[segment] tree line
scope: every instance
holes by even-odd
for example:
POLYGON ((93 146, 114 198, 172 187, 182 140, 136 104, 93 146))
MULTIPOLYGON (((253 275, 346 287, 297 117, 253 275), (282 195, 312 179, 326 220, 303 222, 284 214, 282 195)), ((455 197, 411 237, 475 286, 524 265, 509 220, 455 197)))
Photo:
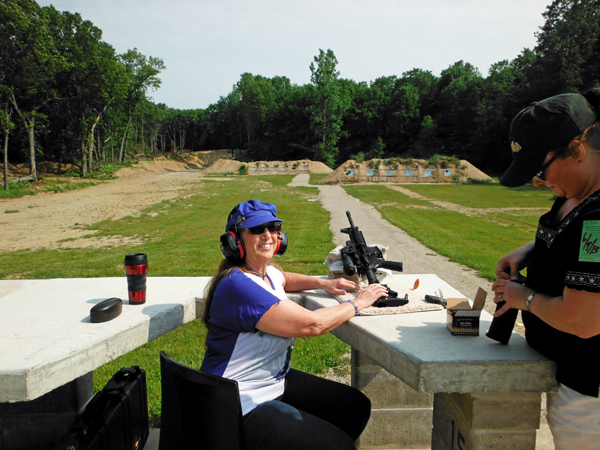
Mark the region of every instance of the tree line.
POLYGON ((3 0, 0 4, 0 120, 4 137, 4 166, 6 171, 9 152, 15 161, 26 159, 30 162, 32 177, 37 178, 36 162, 40 156, 43 160, 79 164, 82 177, 92 168, 94 162, 112 160, 123 161, 129 148, 132 134, 136 134, 141 120, 142 133, 152 139, 152 124, 148 125, 149 130, 144 130, 144 114, 148 109, 160 107, 148 104, 147 92, 160 86, 158 75, 165 65, 161 59, 143 55, 136 48, 118 55, 112 46, 101 40, 102 32, 89 21, 74 13, 57 11, 53 6, 41 7, 33 0, 3 0))
POLYGON ((98 161, 115 161, 141 154, 157 154, 216 149, 246 149, 250 160, 284 160, 309 159, 326 162, 331 168, 348 159, 401 157, 428 158, 437 153, 466 159, 491 174, 501 173, 510 161, 508 129, 512 116, 532 102, 559 93, 580 91, 600 83, 600 0, 554 0, 543 13, 545 23, 536 34, 536 48, 523 50, 515 59, 495 62, 485 77, 469 62, 457 61, 437 76, 424 69, 415 68, 398 76, 383 76, 367 83, 341 78, 333 50, 320 50, 310 65, 311 83, 297 86, 284 76, 266 77, 245 72, 227 95, 204 109, 180 110, 150 101, 147 94, 161 85, 158 76, 164 65, 161 59, 143 56, 135 49, 118 56, 110 45, 100 40, 102 32, 77 14, 56 11, 53 7, 40 8, 33 0, 5 0, 0 6, 0 39, 2 43, 0 73, 2 122, 7 152, 16 160, 28 154, 34 171, 36 154, 48 160, 79 164, 83 176, 98 161))

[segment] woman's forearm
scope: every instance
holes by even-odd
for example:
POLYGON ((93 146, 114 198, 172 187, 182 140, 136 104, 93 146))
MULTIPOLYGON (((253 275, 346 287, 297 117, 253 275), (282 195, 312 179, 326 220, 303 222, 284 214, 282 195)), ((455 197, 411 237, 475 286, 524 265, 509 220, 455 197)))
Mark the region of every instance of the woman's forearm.
POLYGON ((542 320, 551 326, 561 331, 572 334, 584 339, 592 337, 600 334, 600 294, 591 292, 565 288, 563 295, 558 297, 553 297, 540 293, 535 294, 530 304, 531 312, 536 315, 542 320))
POLYGON ((284 287, 286 292, 293 292, 306 290, 319 289, 325 286, 325 280, 318 277, 295 273, 289 272, 283 272, 285 280, 285 284, 284 287))

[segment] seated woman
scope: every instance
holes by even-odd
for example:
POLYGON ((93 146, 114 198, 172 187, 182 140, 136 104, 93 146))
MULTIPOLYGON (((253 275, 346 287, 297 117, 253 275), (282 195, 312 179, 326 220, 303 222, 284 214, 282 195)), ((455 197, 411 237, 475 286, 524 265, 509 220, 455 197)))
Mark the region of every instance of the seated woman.
POLYGON ((284 271, 270 262, 274 256, 283 254, 287 246, 287 239, 274 204, 252 200, 238 204, 229 214, 225 233, 221 238, 221 248, 225 258, 208 287, 203 320, 208 329, 206 353, 201 370, 238 381, 247 445, 250 450, 259 449, 318 450, 355 449, 354 441, 360 436, 370 417, 371 405, 368 397, 352 387, 307 374, 290 368, 290 361, 295 338, 327 333, 348 320, 386 294, 388 289, 381 285, 372 285, 364 289, 345 278, 329 280, 284 271), (314 311, 307 310, 287 298, 286 291, 300 291, 309 289, 323 289, 332 294, 344 294, 346 289, 361 291, 355 300, 314 311))

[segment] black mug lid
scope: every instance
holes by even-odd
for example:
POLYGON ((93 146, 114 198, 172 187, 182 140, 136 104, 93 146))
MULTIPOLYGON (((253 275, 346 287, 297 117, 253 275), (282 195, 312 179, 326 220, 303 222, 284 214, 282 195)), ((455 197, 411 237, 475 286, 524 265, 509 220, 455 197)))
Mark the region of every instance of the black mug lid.
POLYGON ((127 254, 125 258, 125 265, 128 266, 147 265, 148 263, 147 255, 144 253, 133 253, 131 254, 127 254))

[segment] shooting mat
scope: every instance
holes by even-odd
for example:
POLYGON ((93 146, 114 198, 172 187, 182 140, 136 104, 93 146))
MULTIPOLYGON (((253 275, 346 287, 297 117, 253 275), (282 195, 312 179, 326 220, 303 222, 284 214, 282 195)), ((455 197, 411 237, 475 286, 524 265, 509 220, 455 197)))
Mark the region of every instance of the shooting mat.
MULTIPOLYGON (((430 311, 444 309, 443 305, 429 303, 424 300, 426 294, 433 295, 437 293, 431 292, 425 292, 425 288, 413 285, 406 286, 391 277, 392 272, 386 269, 379 268, 375 273, 379 281, 398 293, 398 298, 404 298, 408 294, 409 303, 403 306, 393 307, 369 307, 360 311, 359 314, 364 316, 373 315, 383 315, 430 311)), ((341 259, 341 250, 344 246, 338 246, 330 252, 324 263, 329 266, 329 278, 336 278, 344 275, 343 266, 341 259)), ((355 299, 359 292, 348 292, 343 295, 331 295, 340 303, 346 301, 355 299)), ((385 259, 387 253, 388 247, 378 244, 373 244, 381 250, 385 259)), ((351 279, 359 283, 358 275, 351 279)))
MULTIPOLYGON (((432 311, 444 309, 443 305, 429 303, 424 300, 426 294, 436 294, 433 292, 425 292, 423 287, 418 287, 414 289, 414 285, 409 286, 405 286, 400 282, 390 277, 388 277, 381 280, 382 284, 386 284, 391 289, 398 293, 398 298, 404 298, 408 294, 409 303, 403 306, 393 307, 369 307, 360 311, 358 315, 366 316, 381 315, 398 314, 416 312, 432 311)), ((348 300, 354 300, 359 293, 350 291, 343 295, 332 295, 336 300, 341 303, 348 300)))

